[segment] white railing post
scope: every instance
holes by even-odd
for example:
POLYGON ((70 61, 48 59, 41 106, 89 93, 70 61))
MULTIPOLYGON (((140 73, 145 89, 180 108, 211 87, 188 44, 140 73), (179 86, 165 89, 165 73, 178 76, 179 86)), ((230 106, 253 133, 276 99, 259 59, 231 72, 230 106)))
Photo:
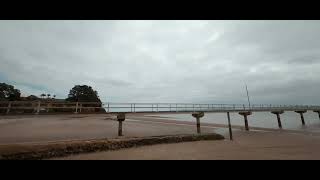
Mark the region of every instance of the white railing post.
POLYGON ((47 114, 49 111, 49 107, 50 103, 48 103, 46 109, 47 114))
POLYGON ((6 114, 9 114, 11 107, 11 102, 9 102, 8 105, 6 114))
POLYGON ((38 101, 37 109, 35 114, 39 114, 40 110, 40 106, 41 104, 40 103, 42 102, 38 101))
POLYGON ((78 102, 76 102, 76 106, 74 114, 75 112, 77 115, 78 111, 78 102))

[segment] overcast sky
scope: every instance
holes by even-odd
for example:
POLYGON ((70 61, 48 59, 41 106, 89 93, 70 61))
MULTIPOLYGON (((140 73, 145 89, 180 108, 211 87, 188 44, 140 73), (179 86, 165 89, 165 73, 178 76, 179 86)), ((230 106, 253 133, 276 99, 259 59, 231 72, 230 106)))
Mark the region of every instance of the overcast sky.
POLYGON ((247 103, 245 85, 247 83, 252 104, 270 103, 275 104, 320 104, 320 21, 185 21, 0 21, 0 82, 5 82, 13 85, 22 91, 23 95, 47 93, 56 94, 58 98, 65 98, 72 87, 78 84, 87 84, 97 90, 102 101, 117 102, 172 102, 217 103, 247 103))

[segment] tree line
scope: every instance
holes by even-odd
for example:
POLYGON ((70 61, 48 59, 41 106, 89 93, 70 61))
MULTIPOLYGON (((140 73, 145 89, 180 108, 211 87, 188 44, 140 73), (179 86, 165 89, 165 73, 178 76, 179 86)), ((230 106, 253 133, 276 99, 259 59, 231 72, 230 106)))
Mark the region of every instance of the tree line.
MULTIPOLYGON (((37 95, 32 95, 25 97, 21 97, 21 91, 13 86, 5 83, 0 83, 0 101, 16 101, 27 100, 25 101, 40 100, 45 99, 56 100, 56 95, 51 96, 51 94, 47 94, 45 93, 38 95, 41 97, 35 96, 37 95)), ((95 90, 90 86, 86 85, 75 85, 69 92, 68 97, 65 99, 59 99, 64 101, 73 102, 101 102, 101 101, 98 95, 98 92, 95 90)))

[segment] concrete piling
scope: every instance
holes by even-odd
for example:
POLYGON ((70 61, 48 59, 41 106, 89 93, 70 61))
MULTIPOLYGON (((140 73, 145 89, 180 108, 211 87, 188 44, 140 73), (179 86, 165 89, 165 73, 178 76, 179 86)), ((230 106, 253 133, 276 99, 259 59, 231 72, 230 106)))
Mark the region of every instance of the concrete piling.
POLYGON ((249 128, 247 116, 252 114, 252 112, 250 111, 242 111, 244 112, 240 112, 238 113, 244 117, 245 126, 245 130, 248 131, 249 131, 249 128))
POLYGON ((318 113, 319 121, 320 119, 320 110, 316 110, 312 111, 318 113))
POLYGON ((196 113, 192 113, 192 116, 196 118, 196 123, 197 121, 196 125, 197 123, 197 133, 200 134, 201 133, 200 124, 200 118, 204 116, 204 112, 194 112, 196 113))
POLYGON ((280 114, 283 114, 285 112, 282 110, 278 111, 271 111, 271 113, 276 115, 277 116, 278 126, 281 130, 282 129, 281 118, 280 119, 280 114))
POLYGON ((119 113, 117 116, 117 121, 119 122, 118 131, 118 136, 123 136, 122 131, 122 122, 125 121, 125 113, 119 113))
POLYGON ((301 119, 302 123, 302 125, 306 125, 305 124, 303 113, 306 113, 308 111, 304 110, 298 110, 300 111, 295 111, 295 112, 300 114, 301 119))

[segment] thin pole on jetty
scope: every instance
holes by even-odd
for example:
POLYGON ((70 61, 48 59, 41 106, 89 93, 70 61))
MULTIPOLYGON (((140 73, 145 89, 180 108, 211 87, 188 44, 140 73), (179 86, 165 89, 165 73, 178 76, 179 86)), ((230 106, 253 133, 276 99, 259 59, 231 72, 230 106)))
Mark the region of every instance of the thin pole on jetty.
POLYGON ((233 140, 232 131, 230 119, 230 114, 231 113, 227 112, 228 122, 229 132, 230 140, 233 140))
POLYGON ((249 95, 247 85, 248 84, 245 84, 246 88, 247 97, 249 106, 249 111, 251 109, 249 95))

